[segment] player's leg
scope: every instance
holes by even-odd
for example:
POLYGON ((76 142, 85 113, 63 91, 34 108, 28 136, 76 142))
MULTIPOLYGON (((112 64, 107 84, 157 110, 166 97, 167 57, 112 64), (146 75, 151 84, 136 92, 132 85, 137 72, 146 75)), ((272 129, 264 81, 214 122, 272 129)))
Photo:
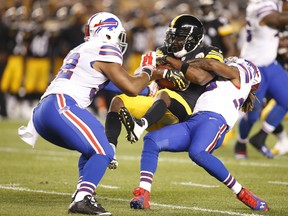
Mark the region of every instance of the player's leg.
POLYGON ((253 146, 259 150, 262 154, 268 157, 273 157, 268 147, 266 147, 265 142, 268 134, 272 133, 275 129, 281 122, 284 118, 288 110, 288 92, 285 87, 288 83, 288 74, 280 64, 273 64, 268 68, 270 73, 267 73, 267 79, 270 79, 267 92, 271 97, 275 99, 276 104, 273 108, 269 113, 260 131, 250 138, 250 142, 253 146), (264 147, 264 151, 262 150, 264 147))
POLYGON ((163 126, 167 125, 172 124, 186 120, 192 113, 191 109, 187 103, 180 95, 173 91, 167 89, 163 89, 158 92, 153 104, 147 111, 140 119, 125 110, 125 108, 121 109, 120 113, 120 117, 122 122, 126 128, 128 133, 128 140, 133 143, 137 141, 141 136, 146 129, 151 129, 151 126, 160 121, 163 126))
POLYGON ((264 211, 268 211, 268 205, 262 200, 255 196, 241 185, 232 175, 221 161, 211 153, 221 145, 223 140, 223 136, 225 136, 227 126, 225 121, 221 115, 209 112, 205 112, 207 113, 197 115, 192 117, 199 122, 190 128, 191 142, 189 149, 189 155, 192 160, 198 165, 205 169, 208 173, 226 186, 233 191, 237 198, 250 208, 254 210, 264 211), (211 118, 216 120, 210 120, 211 118))
MULTIPOLYGON (((286 113, 286 111, 283 107, 276 104, 269 113, 264 123, 262 124, 262 128, 255 134, 249 140, 252 145, 253 146, 257 149, 265 156, 269 158, 273 158, 273 155, 265 144, 268 134, 272 133, 278 127, 276 126, 281 124, 281 119, 283 119, 286 113)), ((280 140, 285 142, 285 140, 280 140)))
MULTIPOLYGON (((144 96, 130 97, 124 94, 120 94, 122 95, 115 96, 112 100, 106 117, 105 124, 105 133, 107 137, 109 142, 116 152, 116 148, 118 143, 118 137, 120 136, 122 123, 119 118, 119 114, 118 114, 121 108, 121 107, 125 107, 132 113, 136 116, 141 117, 153 103, 153 98, 146 96, 144 96)), ((115 154, 115 157, 111 162, 109 165, 109 169, 116 169, 118 166, 118 162, 115 154)))
POLYGON ((152 132, 149 132, 144 138, 144 144, 141 157, 140 166, 140 178, 139 185, 133 192, 134 197, 130 202, 130 207, 136 209, 145 209, 150 208, 150 195, 153 179, 154 174, 156 171, 158 163, 158 158, 160 151, 165 151, 178 152, 187 151, 190 142, 189 139, 189 134, 183 122, 182 124, 174 124, 152 132), (165 142, 162 141, 165 140, 165 142))
POLYGON ((287 154, 288 152, 288 138, 287 133, 282 123, 280 124, 279 124, 273 132, 273 134, 277 137, 278 141, 277 142, 271 150, 272 154, 275 155, 280 155, 287 154))
POLYGON ((74 213, 82 213, 89 214, 104 213, 110 215, 103 207, 97 205, 93 195, 96 188, 106 171, 107 167, 114 155, 113 151, 104 133, 103 134, 104 129, 101 123, 88 111, 78 107, 73 99, 67 96, 61 95, 50 95, 45 99, 35 108, 33 120, 36 130, 42 137, 56 145, 65 148, 79 151, 82 155, 79 160, 79 179, 82 179, 78 186, 78 190, 74 199, 69 208, 69 212, 74 213))
MULTIPOLYGON (((247 148, 246 144, 247 144, 249 140, 248 139, 249 134, 256 121, 260 118, 261 112, 263 105, 263 101, 267 91, 268 86, 266 78, 264 75, 262 75, 262 79, 259 88, 256 92, 256 96, 259 100, 255 100, 253 110, 247 113, 240 118, 238 128, 238 134, 236 143, 234 149, 234 154, 235 158, 239 159, 243 159, 247 158, 247 148)), ((264 73, 262 71, 261 74, 262 74, 264 73)))

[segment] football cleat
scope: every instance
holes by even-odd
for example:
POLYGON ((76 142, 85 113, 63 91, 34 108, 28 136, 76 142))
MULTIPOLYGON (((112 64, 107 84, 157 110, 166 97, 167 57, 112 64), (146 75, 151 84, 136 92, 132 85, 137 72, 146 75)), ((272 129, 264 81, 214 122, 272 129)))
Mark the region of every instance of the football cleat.
POLYGON ((83 200, 82 200, 78 202, 73 201, 70 205, 68 209, 68 214, 73 213, 85 214, 92 215, 112 215, 111 212, 106 211, 101 205, 102 204, 97 203, 97 202, 94 197, 90 195, 86 195, 83 200))
POLYGON ((121 107, 119 112, 119 116, 120 120, 123 124, 125 127, 127 131, 127 140, 131 142, 132 143, 134 143, 139 140, 139 139, 147 127, 145 124, 145 121, 142 119, 137 119, 131 115, 129 111, 124 107, 121 107))
POLYGON ((235 145, 234 152, 234 157, 237 159, 246 159, 247 157, 247 152, 246 148, 247 148, 245 143, 240 143, 238 140, 235 145))
POLYGON ((114 170, 117 169, 119 164, 117 160, 115 158, 109 163, 108 167, 110 170, 114 170))
POLYGON ((119 165, 117 160, 116 157, 116 146, 114 144, 110 143, 111 146, 114 152, 114 157, 111 161, 108 166, 109 169, 112 170, 117 169, 118 165, 119 165))
POLYGON ((253 210, 262 211, 267 212, 269 209, 267 203, 263 200, 254 195, 253 193, 249 191, 245 188, 242 188, 239 194, 237 194, 237 198, 246 205, 253 210))
POLYGON ((271 153, 274 155, 283 155, 288 153, 288 140, 287 138, 285 139, 280 141, 280 139, 271 150, 271 153))
POLYGON ((268 158, 273 158, 274 156, 271 152, 269 148, 264 144, 265 143, 261 141, 261 137, 259 137, 256 135, 251 138, 250 138, 249 142, 251 143, 253 147, 257 149, 261 154, 268 158))
POLYGON ((150 192, 140 187, 138 187, 133 191, 134 197, 130 202, 130 207, 134 209, 150 209, 150 192))

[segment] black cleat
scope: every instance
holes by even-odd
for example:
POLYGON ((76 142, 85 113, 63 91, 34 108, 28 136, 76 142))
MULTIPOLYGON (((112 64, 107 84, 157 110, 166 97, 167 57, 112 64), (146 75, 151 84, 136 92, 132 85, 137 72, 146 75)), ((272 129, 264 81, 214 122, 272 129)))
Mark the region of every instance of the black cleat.
POLYGON ((68 209, 68 213, 76 213, 92 215, 112 215, 111 212, 106 211, 101 205, 102 204, 97 203, 97 202, 94 197, 90 195, 86 195, 83 200, 82 200, 78 202, 73 201, 70 205, 68 209))
POLYGON ((246 143, 241 143, 237 141, 234 148, 234 157, 237 159, 246 159, 247 157, 246 143))
POLYGON ((265 138, 264 140, 259 132, 258 134, 257 134, 250 138, 249 142, 250 142, 252 146, 258 150, 261 154, 268 158, 273 158, 274 156, 271 152, 269 148, 264 144, 265 140, 265 138))
POLYGON ((127 140, 131 142, 132 143, 134 143, 139 140, 139 139, 147 127, 145 124, 144 120, 133 117, 130 113, 125 107, 121 107, 119 112, 119 116, 120 120, 125 127, 127 132, 127 140))

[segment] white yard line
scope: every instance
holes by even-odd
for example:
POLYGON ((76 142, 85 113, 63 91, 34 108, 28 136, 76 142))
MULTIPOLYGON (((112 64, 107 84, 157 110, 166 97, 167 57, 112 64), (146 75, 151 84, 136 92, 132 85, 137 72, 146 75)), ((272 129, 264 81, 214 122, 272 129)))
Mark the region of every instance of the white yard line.
POLYGON ((268 183, 273 184, 286 185, 288 185, 288 182, 272 181, 268 181, 268 183))
MULTIPOLYGON (((26 149, 24 150, 22 149, 6 147, 0 147, 0 152, 8 152, 24 154, 43 155, 57 157, 79 157, 79 153, 74 151, 58 151, 48 150, 26 149)), ((233 159, 220 159, 226 164, 241 166, 258 167, 280 168, 288 168, 288 164, 287 163, 283 163, 279 159, 279 163, 277 164, 259 162, 248 161, 250 160, 242 161, 241 161, 233 159)), ((191 163, 191 165, 195 164, 193 162, 189 160, 188 156, 187 155, 187 159, 175 158, 163 157, 162 158, 160 154, 159 161, 160 162, 169 162, 183 164, 187 164, 191 163)), ((120 162, 121 160, 126 161, 140 161, 140 156, 139 156, 117 155, 117 158, 120 162)))
POLYGON ((216 188, 220 186, 214 185, 209 185, 201 184, 190 182, 173 182, 173 184, 179 185, 192 186, 206 188, 216 188))
MULTIPOLYGON (((183 206, 171 205, 156 203, 152 202, 151 204, 152 206, 156 206, 174 209, 183 209, 195 211, 199 211, 213 213, 219 213, 227 215, 249 216, 263 216, 260 214, 249 214, 236 212, 230 211, 224 211, 220 210, 210 209, 195 207, 183 206)), ((59 192, 51 191, 35 190, 27 188, 17 187, 14 186, 16 185, 0 185, 0 189, 12 190, 16 191, 31 192, 35 193, 52 194, 58 195, 71 196, 71 194, 69 193, 59 192)), ((114 201, 129 202, 130 200, 125 199, 111 198, 107 197, 103 197, 99 196, 99 198, 114 201)))

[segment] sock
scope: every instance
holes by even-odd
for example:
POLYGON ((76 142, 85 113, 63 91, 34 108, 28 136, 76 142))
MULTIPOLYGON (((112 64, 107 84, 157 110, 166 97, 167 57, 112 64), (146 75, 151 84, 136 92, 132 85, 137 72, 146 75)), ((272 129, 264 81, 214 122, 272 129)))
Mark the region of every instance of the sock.
POLYGON ((180 102, 173 98, 171 98, 171 103, 169 107, 169 109, 173 115, 174 115, 178 118, 179 122, 182 122, 188 120, 190 118, 190 114, 180 102))
POLYGON ((149 127, 154 123, 161 119, 164 115, 167 109, 167 106, 165 102, 161 99, 156 101, 155 101, 152 106, 151 106, 143 117, 143 118, 147 120, 148 126, 149 127))
POLYGON ((272 133, 275 129, 275 127, 274 126, 270 124, 265 121, 263 124, 262 129, 266 134, 272 133))
POLYGON ((277 134, 282 132, 284 129, 283 125, 280 123, 275 129, 273 132, 273 134, 277 135, 277 134))
POLYGON ((94 192, 96 188, 96 185, 92 184, 94 183, 89 182, 85 182, 83 181, 80 186, 77 194, 75 198, 75 202, 79 202, 79 201, 83 200, 86 195, 90 195, 91 195, 91 197, 94 192))
POLYGON ((228 177, 222 182, 229 188, 236 194, 237 194, 241 191, 242 187, 233 176, 229 173, 228 177))
POLYGON ((273 132, 273 134, 277 137, 279 141, 283 141, 287 139, 287 135, 285 130, 284 129, 283 125, 281 124, 279 124, 275 129, 273 132))
POLYGON ((91 193, 84 191, 80 191, 82 192, 78 192, 76 196, 74 201, 77 202, 81 201, 82 200, 83 200, 86 195, 93 195, 91 193))
POLYGON ((151 192, 152 183, 153 179, 153 173, 145 171, 141 171, 140 174, 140 182, 139 187, 143 188, 148 191, 151 192))
POLYGON ((111 143, 117 146, 118 140, 119 134, 120 136, 121 128, 121 123, 119 119, 118 113, 116 112, 109 112, 107 115, 105 123, 105 133, 108 139, 109 143, 111 143))
POLYGON ((234 194, 239 194, 242 189, 242 185, 240 184, 236 181, 235 185, 230 189, 232 190, 234 194))

